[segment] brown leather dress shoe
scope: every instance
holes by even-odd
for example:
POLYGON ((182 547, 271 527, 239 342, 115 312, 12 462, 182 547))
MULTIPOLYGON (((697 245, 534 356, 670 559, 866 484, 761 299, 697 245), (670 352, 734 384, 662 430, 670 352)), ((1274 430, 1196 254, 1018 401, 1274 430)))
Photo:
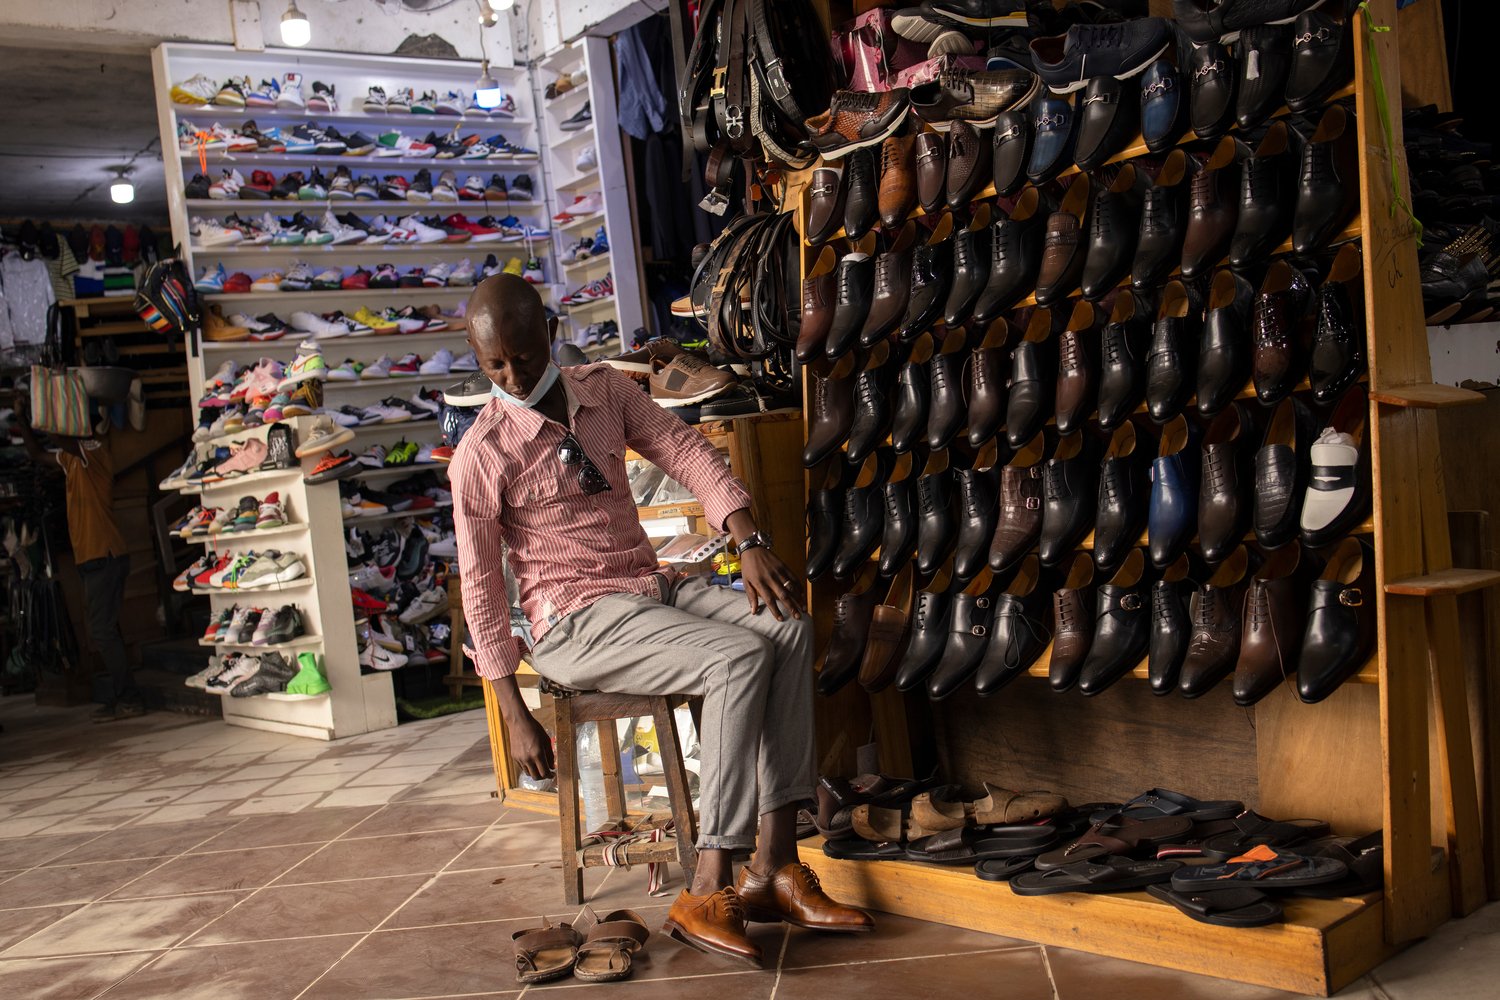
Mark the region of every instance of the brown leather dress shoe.
POLYGON ((837 903, 823 892, 817 875, 808 865, 792 862, 782 867, 769 877, 756 874, 747 866, 741 869, 735 886, 744 905, 745 919, 751 922, 784 922, 807 929, 837 932, 868 932, 874 929, 873 919, 864 911, 837 903))
POLYGON ((726 887, 706 896, 694 896, 684 889, 671 906, 662 931, 670 937, 698 950, 743 962, 754 968, 762 967, 760 947, 749 939, 745 927, 745 909, 735 889, 726 887))

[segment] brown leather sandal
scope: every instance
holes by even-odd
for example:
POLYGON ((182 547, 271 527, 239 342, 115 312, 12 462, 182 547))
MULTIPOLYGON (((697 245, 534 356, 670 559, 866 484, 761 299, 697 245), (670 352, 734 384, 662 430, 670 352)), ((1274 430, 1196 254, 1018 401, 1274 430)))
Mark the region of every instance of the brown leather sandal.
POLYGON ((573 924, 585 934, 584 943, 578 947, 573 973, 575 979, 596 983, 623 980, 632 974, 634 954, 644 952, 649 932, 641 917, 634 910, 622 909, 606 914, 601 920, 586 906, 581 917, 573 924))
POLYGON ((1067 808, 1067 801, 1063 796, 1045 791, 1019 792, 991 786, 985 783, 985 796, 972 802, 967 802, 943 799, 941 790, 920 794, 912 801, 909 836, 913 838, 975 825, 1006 825, 1024 823, 1050 817, 1067 808))
POLYGON ((578 948, 582 939, 568 922, 553 926, 543 917, 541 927, 518 931, 513 934, 518 983, 531 984, 547 982, 565 977, 573 971, 578 955, 578 948))

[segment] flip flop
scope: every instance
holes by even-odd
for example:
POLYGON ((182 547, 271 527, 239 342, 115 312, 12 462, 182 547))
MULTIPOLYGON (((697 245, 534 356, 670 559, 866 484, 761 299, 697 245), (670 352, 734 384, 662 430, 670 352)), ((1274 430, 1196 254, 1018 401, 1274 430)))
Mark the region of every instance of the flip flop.
POLYGON ((1097 863, 1085 862, 1071 864, 1058 868, 1015 875, 1010 881, 1011 890, 1017 895, 1032 896, 1066 892, 1113 892, 1146 887, 1168 881, 1180 866, 1176 861, 1135 861, 1127 858, 1109 857, 1097 863))
POLYGON ((598 983, 622 980, 631 976, 634 955, 643 952, 650 933, 640 915, 628 909, 614 911, 599 919, 589 906, 574 922, 574 930, 585 932, 584 942, 577 948, 573 976, 581 981, 598 983))
POLYGON ((553 926, 543 917, 541 927, 516 931, 513 936, 518 983, 526 984, 542 983, 565 977, 573 971, 577 958, 577 951, 582 939, 568 922, 553 926))
POLYGON ((1217 864, 1182 868, 1172 876, 1172 889, 1183 892, 1230 887, 1242 883, 1260 887, 1281 889, 1329 883, 1344 877, 1348 870, 1343 862, 1329 858, 1313 858, 1262 845, 1253 848, 1245 854, 1217 864))
POLYGON ((1319 842, 1302 845, 1299 851, 1310 857, 1335 859, 1345 864, 1348 873, 1339 880, 1319 885, 1301 887, 1291 890, 1291 895, 1324 899, 1363 895, 1383 890, 1383 833, 1378 830, 1359 838, 1332 838, 1319 842))
POLYGON ((1193 857, 1205 857, 1204 840, 1236 829, 1232 820, 1210 820, 1210 821, 1195 823, 1187 837, 1175 843, 1159 845, 1154 856, 1158 859, 1193 857))
POLYGON ((1024 825, 991 826, 971 827, 943 832, 911 842, 906 849, 906 859, 939 864, 966 864, 989 858, 1006 858, 1021 855, 1032 856, 1057 842, 1056 830, 1050 826, 1024 825))
MULTIPOLYGON (((1232 818, 1245 811, 1243 803, 1235 800, 1198 800, 1182 793, 1166 789, 1154 788, 1135 797, 1118 809, 1119 813, 1130 819, 1146 820, 1166 816, 1186 816, 1195 821, 1232 818)), ((1108 814, 1102 810, 1094 813, 1090 818, 1095 824, 1107 818, 1108 814)))
POLYGON ((1206 839, 1203 845, 1204 856, 1220 860, 1231 858, 1258 846, 1290 847, 1308 840, 1326 835, 1330 828, 1327 821, 1312 819, 1299 819, 1284 821, 1271 820, 1252 811, 1246 811, 1234 819, 1234 830, 1206 839))
POLYGON ((881 861, 906 860, 905 850, 899 842, 893 841, 872 842, 858 837, 824 841, 823 850, 827 857, 840 860, 867 861, 881 861))
POLYGON ((1001 882, 1008 881, 1014 876, 1033 869, 1034 858, 1026 856, 1022 857, 988 859, 980 861, 975 866, 976 876, 982 880, 1001 882))
POLYGON ((1171 904, 1193 919, 1208 924, 1231 927, 1256 927, 1282 921, 1284 908, 1280 903, 1258 890, 1249 888, 1222 888, 1189 893, 1174 890, 1166 885, 1149 885, 1145 890, 1153 897, 1171 904))
POLYGON ((1192 828, 1193 821, 1184 816, 1159 818, 1143 821, 1117 817, 1107 822, 1097 822, 1084 834, 1065 847, 1045 853, 1036 859, 1036 867, 1040 870, 1051 869, 1110 855, 1128 855, 1139 852, 1154 851, 1157 844, 1180 837, 1192 828))

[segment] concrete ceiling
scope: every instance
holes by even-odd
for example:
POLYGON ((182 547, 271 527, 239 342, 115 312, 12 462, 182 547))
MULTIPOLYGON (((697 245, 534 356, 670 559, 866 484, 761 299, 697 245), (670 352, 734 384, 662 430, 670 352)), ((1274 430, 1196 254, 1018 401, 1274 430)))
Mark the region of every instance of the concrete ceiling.
POLYGON ((0 131, 0 219, 107 219, 158 222, 168 217, 149 51, 123 53, 0 46, 0 94, 5 95, 5 128, 0 131), (136 198, 133 204, 117 205, 110 200, 109 187, 114 178, 109 166, 133 164, 130 180, 136 185, 136 198))

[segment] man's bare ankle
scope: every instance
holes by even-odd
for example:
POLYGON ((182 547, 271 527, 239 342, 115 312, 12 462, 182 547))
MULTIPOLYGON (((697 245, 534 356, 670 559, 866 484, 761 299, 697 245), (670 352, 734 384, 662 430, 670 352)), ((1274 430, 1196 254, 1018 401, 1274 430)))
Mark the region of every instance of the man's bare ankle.
POLYGON ((795 862, 795 858, 789 859, 752 856, 747 865, 748 869, 754 874, 766 878, 772 877, 781 869, 787 865, 795 862))

